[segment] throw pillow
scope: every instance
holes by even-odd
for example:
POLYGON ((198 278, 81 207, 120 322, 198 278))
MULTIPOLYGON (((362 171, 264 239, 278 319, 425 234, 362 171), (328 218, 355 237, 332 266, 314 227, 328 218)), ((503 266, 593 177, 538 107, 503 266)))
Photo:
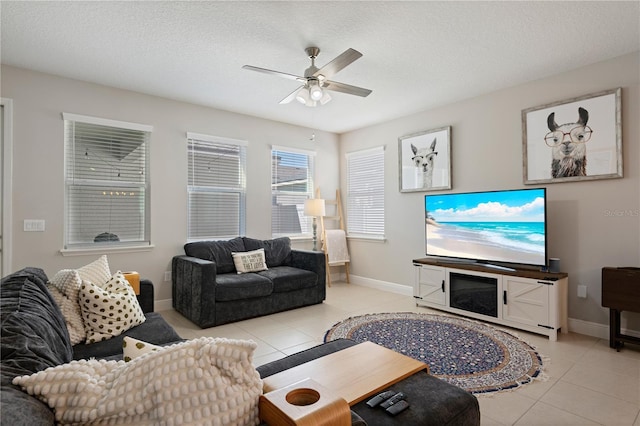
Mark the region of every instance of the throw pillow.
POLYGON ((108 261, 106 255, 103 255, 95 261, 76 270, 77 271, 82 281, 88 281, 100 286, 109 281, 112 275, 109 269, 108 261))
POLYGON ((73 301, 51 283, 47 283, 47 287, 52 297, 58 306, 64 318, 69 335, 70 341, 73 346, 84 341, 86 337, 86 333, 79 304, 73 301))
POLYGON ((125 331, 146 321, 144 315, 133 290, 119 270, 110 280, 101 286, 83 280, 80 291, 80 305, 85 326, 87 343, 102 341, 121 334, 125 331))
POLYGON ((257 344, 249 341, 204 337, 166 347, 130 362, 98 360, 94 359, 75 361, 50 368, 28 376, 17 376, 12 384, 20 386, 30 394, 38 397, 54 409, 56 421, 60 423, 123 424, 149 425, 166 424, 258 425, 259 421, 258 403, 262 388, 262 382, 258 373, 252 364, 252 356, 257 344))
POLYGON ((52 279, 46 284, 48 288, 59 307, 64 317, 70 337, 72 345, 80 343, 84 341, 86 336, 81 311, 78 300, 80 288, 82 281, 77 270, 65 269, 56 273, 52 279))
POLYGON ((162 349, 162 347, 145 342, 140 340, 125 336, 123 339, 123 359, 126 363, 132 360, 148 353, 157 351, 162 349))
POLYGON ((237 273, 239 274, 267 270, 267 266, 265 260, 265 255, 264 248, 252 251, 244 252, 233 252, 232 255, 237 273))

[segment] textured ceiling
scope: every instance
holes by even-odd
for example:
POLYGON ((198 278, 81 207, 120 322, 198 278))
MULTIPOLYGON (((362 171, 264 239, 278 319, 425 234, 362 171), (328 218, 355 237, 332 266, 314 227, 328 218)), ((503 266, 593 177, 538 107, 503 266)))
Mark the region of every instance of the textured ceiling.
POLYGON ((127 1, 123 2, 77 1, 14 2, 1 1, 1 63, 308 127, 340 133, 559 73, 635 51, 640 51, 640 2, 591 1, 435 2, 330 2, 316 1, 294 2, 177 2, 127 1), (303 48, 314 45, 322 49, 316 64, 320 67, 351 46, 365 55, 334 76, 333 80, 374 90, 366 99, 335 92, 330 103, 313 109, 294 102, 283 106, 277 103, 297 87, 297 82, 241 69, 246 64, 301 75, 310 64, 303 48))

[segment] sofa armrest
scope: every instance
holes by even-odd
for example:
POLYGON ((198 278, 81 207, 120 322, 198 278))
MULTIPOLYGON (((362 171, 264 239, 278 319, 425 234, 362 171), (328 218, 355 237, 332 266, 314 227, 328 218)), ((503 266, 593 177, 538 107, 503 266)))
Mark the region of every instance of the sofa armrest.
POLYGON ((176 310, 196 324, 203 328, 213 326, 215 315, 215 297, 217 270, 215 262, 184 255, 173 256, 172 263, 172 305, 176 310))
POLYGON ((142 279, 140 282, 140 293, 137 297, 139 303, 142 309, 143 313, 154 312, 154 288, 153 284, 150 280, 146 279, 142 279))
POLYGON ((326 268, 325 253, 321 251, 314 251, 294 249, 292 251, 284 265, 311 271, 318 275, 318 284, 325 287, 326 279, 326 268))

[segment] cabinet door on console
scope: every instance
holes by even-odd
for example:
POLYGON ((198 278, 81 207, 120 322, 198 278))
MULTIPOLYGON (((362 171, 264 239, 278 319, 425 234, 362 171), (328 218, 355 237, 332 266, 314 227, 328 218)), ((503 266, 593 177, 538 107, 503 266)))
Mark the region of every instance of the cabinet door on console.
POLYGON ((445 268, 426 265, 422 265, 416 268, 419 275, 417 281, 418 285, 414 289, 414 296, 425 301, 445 306, 445 268))
POLYGON ((503 276, 503 300, 502 319, 532 326, 550 326, 549 321, 549 306, 550 302, 549 297, 550 283, 531 279, 509 276, 503 276))

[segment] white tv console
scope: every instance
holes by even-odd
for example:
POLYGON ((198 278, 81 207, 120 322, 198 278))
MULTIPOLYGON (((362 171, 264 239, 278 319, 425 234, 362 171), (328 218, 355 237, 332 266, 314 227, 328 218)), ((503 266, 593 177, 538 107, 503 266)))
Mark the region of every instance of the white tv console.
POLYGON ((558 330, 568 334, 567 298, 568 294, 568 273, 551 273, 525 269, 505 270, 493 270, 480 264, 470 264, 437 260, 426 258, 412 260, 415 269, 414 296, 417 306, 425 306, 547 336, 552 341, 556 341, 558 330), (472 289, 476 284, 480 289, 472 289), (477 292, 471 297, 472 290, 477 292), (492 293, 495 286, 495 297, 492 293), (466 304, 465 309, 460 307, 466 304))

